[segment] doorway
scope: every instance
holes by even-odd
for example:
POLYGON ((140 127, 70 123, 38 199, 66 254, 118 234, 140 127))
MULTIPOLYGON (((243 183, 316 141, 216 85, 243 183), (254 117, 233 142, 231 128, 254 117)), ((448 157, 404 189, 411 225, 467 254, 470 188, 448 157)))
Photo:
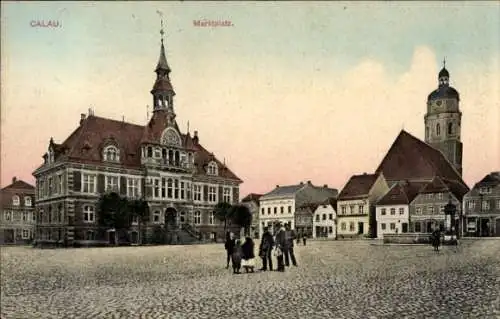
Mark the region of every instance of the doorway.
POLYGON ((171 230, 176 229, 177 223, 177 212, 174 208, 170 207, 166 209, 165 214, 165 225, 166 225, 168 230, 171 230))
POLYGON ((408 223, 402 223, 402 233, 407 233, 408 231, 408 223))
POLYGON ((490 234, 490 223, 489 219, 485 218, 481 218, 480 221, 480 228, 479 226, 480 232, 480 236, 483 237, 488 237, 490 234))
POLYGON ((108 241, 109 245, 116 245, 116 232, 115 230, 111 230, 109 231, 108 232, 108 241))
POLYGON ((364 223, 362 222, 358 222, 358 234, 363 234, 364 232, 364 223))
POLYGON ((138 232, 134 231, 131 234, 131 243, 133 244, 137 244, 139 243, 139 239, 138 232))

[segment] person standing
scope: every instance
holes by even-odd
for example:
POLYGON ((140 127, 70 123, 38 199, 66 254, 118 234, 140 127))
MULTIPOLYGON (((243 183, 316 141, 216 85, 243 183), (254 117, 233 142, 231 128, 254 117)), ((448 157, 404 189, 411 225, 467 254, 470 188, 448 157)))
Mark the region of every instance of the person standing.
POLYGON ((232 258, 232 255, 234 251, 235 246, 235 242, 234 235, 232 232, 227 232, 226 234, 225 249, 227 253, 227 264, 226 268, 229 268, 229 264, 232 258))
POLYGON ((304 247, 305 246, 306 246, 307 237, 308 236, 304 233, 302 237, 304 247))
POLYGON ((291 229, 290 224, 286 224, 285 229, 285 239, 284 252, 283 250, 285 264, 287 267, 290 266, 290 260, 294 266, 297 266, 296 257, 295 259, 294 250, 294 241, 296 237, 295 231, 291 229))
POLYGON ((275 251, 276 253, 278 267, 277 268, 278 271, 283 272, 285 271, 284 258, 283 253, 286 245, 285 234, 285 229, 280 223, 278 226, 278 230, 275 237, 276 249, 275 251))
POLYGON ((271 255, 272 250, 274 246, 274 240, 267 227, 264 230, 261 241, 259 249, 259 256, 261 257, 263 266, 260 270, 262 271, 266 271, 269 265, 269 270, 272 271, 273 269, 273 265, 271 255))

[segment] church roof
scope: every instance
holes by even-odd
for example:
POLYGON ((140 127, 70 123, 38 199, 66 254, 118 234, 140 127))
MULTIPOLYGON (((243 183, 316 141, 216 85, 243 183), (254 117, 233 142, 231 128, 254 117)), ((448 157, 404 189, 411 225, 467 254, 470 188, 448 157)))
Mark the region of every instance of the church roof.
MULTIPOLYGON (((120 151, 120 166, 128 168, 137 169, 141 169, 141 157, 140 146, 142 142, 150 139, 144 139, 144 134, 148 137, 155 138, 159 136, 160 129, 153 124, 153 129, 149 129, 149 124, 145 126, 144 126, 91 115, 82 120, 81 124, 60 146, 61 151, 55 154, 57 162, 64 159, 81 163, 96 164, 102 164, 102 151, 105 146, 111 144, 115 145, 120 151)), ((212 160, 216 162, 218 166, 219 177, 242 181, 234 173, 217 159, 200 144, 194 141, 189 134, 181 134, 181 141, 184 141, 185 148, 192 149, 195 153, 195 165, 198 169, 195 175, 206 175, 206 165, 212 160)), ((162 118, 158 114, 157 118, 162 118)), ((163 112, 156 112, 159 114, 163 112)), ((161 132, 165 127, 164 125, 161 132)), ((157 143, 159 143, 159 137, 157 143)))
POLYGON ((440 99, 455 99, 459 101, 460 100, 458 91, 452 87, 448 86, 442 86, 431 92, 428 96, 428 101, 440 99))
POLYGON ((376 173, 383 173, 387 181, 425 181, 430 182, 435 176, 439 176, 444 180, 453 181, 467 187, 463 181, 460 174, 446 158, 442 152, 434 148, 403 130, 402 130, 393 143, 389 150, 376 170, 376 173))
POLYGON ((372 187, 376 181, 380 174, 365 174, 359 175, 353 175, 349 180, 340 193, 337 200, 343 200, 352 199, 368 195, 372 187))

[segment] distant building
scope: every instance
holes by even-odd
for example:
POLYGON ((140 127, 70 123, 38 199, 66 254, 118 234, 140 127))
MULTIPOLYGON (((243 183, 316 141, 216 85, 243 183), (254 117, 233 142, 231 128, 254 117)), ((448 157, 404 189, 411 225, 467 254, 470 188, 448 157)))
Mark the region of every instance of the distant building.
POLYGON ((352 176, 339 194, 337 202, 337 217, 338 221, 337 234, 340 238, 348 237, 367 236, 376 237, 375 204, 389 189, 383 173, 375 174, 366 174, 352 176))
POLYGON ((383 234, 390 234, 405 233, 409 232, 410 218, 409 214, 410 208, 410 204, 417 195, 421 184, 412 184, 408 182, 395 183, 386 194, 377 202, 376 206, 377 238, 383 238, 383 234))
POLYGON ((259 228, 259 200, 262 195, 260 194, 250 193, 250 194, 243 198, 241 201, 242 204, 248 207, 249 210, 252 215, 252 222, 250 232, 254 238, 256 238, 260 237, 259 228))
POLYGON ((295 215, 295 228, 296 232, 299 236, 303 236, 312 237, 313 235, 313 220, 314 212, 319 204, 313 203, 306 203, 297 208, 295 215))
POLYGON ((243 182, 232 171, 201 144, 197 131, 182 133, 178 126, 174 109, 175 94, 170 78, 171 70, 167 62, 162 38, 159 59, 155 69, 156 77, 151 93, 153 112, 147 124, 141 125, 95 116, 92 111, 88 115, 82 114, 79 125, 60 145, 51 138, 42 165, 33 172, 36 182, 37 231, 36 238, 41 241, 83 245, 104 241, 111 245, 117 244, 116 230, 98 226, 98 199, 103 194, 113 192, 130 199, 143 198, 148 204, 150 212, 149 222, 139 229, 138 219, 133 220, 128 236, 131 243, 150 242, 155 232, 165 230, 174 238, 173 234, 206 238, 224 238, 223 225, 214 217, 214 207, 218 202, 239 203, 239 185, 243 182))
POLYGON ((35 187, 25 182, 14 177, 11 184, 0 190, 0 244, 27 244, 34 237, 35 223, 34 205, 35 201, 35 187))
POLYGON ((336 222, 337 218, 336 210, 337 206, 337 198, 329 198, 322 203, 318 205, 314 212, 312 238, 328 238, 332 239, 336 238, 337 234, 337 226, 336 222))
POLYGON ((465 220, 465 236, 471 236, 484 237, 493 236, 500 237, 500 172, 492 172, 479 181, 465 196, 463 205, 465 220))
POLYGON ((281 186, 277 185, 275 189, 268 193, 263 195, 260 199, 259 233, 262 234, 264 227, 268 227, 273 228, 275 224, 280 223, 284 224, 288 223, 295 230, 295 212, 303 205, 308 203, 321 202, 328 198, 337 197, 338 191, 325 185, 323 187, 315 186, 309 181, 306 183, 301 182, 299 185, 281 186))

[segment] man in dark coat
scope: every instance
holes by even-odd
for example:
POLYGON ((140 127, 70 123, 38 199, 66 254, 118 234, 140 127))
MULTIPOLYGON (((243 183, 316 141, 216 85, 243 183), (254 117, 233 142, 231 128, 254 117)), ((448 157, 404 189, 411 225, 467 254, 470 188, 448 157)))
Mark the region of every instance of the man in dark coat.
POLYGON ((267 269, 268 264, 269 266, 269 270, 272 271, 273 269, 273 265, 271 255, 272 250, 274 246, 274 240, 267 227, 264 230, 261 241, 259 249, 259 255, 262 259, 263 267, 259 270, 266 271, 267 269))
POLYGON ((277 270, 283 272, 285 271, 284 258, 283 253, 285 249, 286 243, 285 232, 285 228, 280 224, 278 228, 277 232, 275 236, 275 242, 276 246, 277 260, 278 266, 277 270))
POLYGON ((227 253, 227 257, 226 262, 227 260, 227 264, 226 268, 229 268, 229 264, 232 259, 232 255, 234 251, 235 245, 236 245, 233 233, 231 232, 227 232, 226 234, 225 249, 227 253))
POLYGON ((293 265, 297 267, 296 257, 295 259, 294 250, 294 241, 296 237, 295 231, 291 229, 290 225, 286 223, 285 230, 285 244, 283 254, 284 252, 285 265, 288 266, 290 265, 290 258, 293 265))

